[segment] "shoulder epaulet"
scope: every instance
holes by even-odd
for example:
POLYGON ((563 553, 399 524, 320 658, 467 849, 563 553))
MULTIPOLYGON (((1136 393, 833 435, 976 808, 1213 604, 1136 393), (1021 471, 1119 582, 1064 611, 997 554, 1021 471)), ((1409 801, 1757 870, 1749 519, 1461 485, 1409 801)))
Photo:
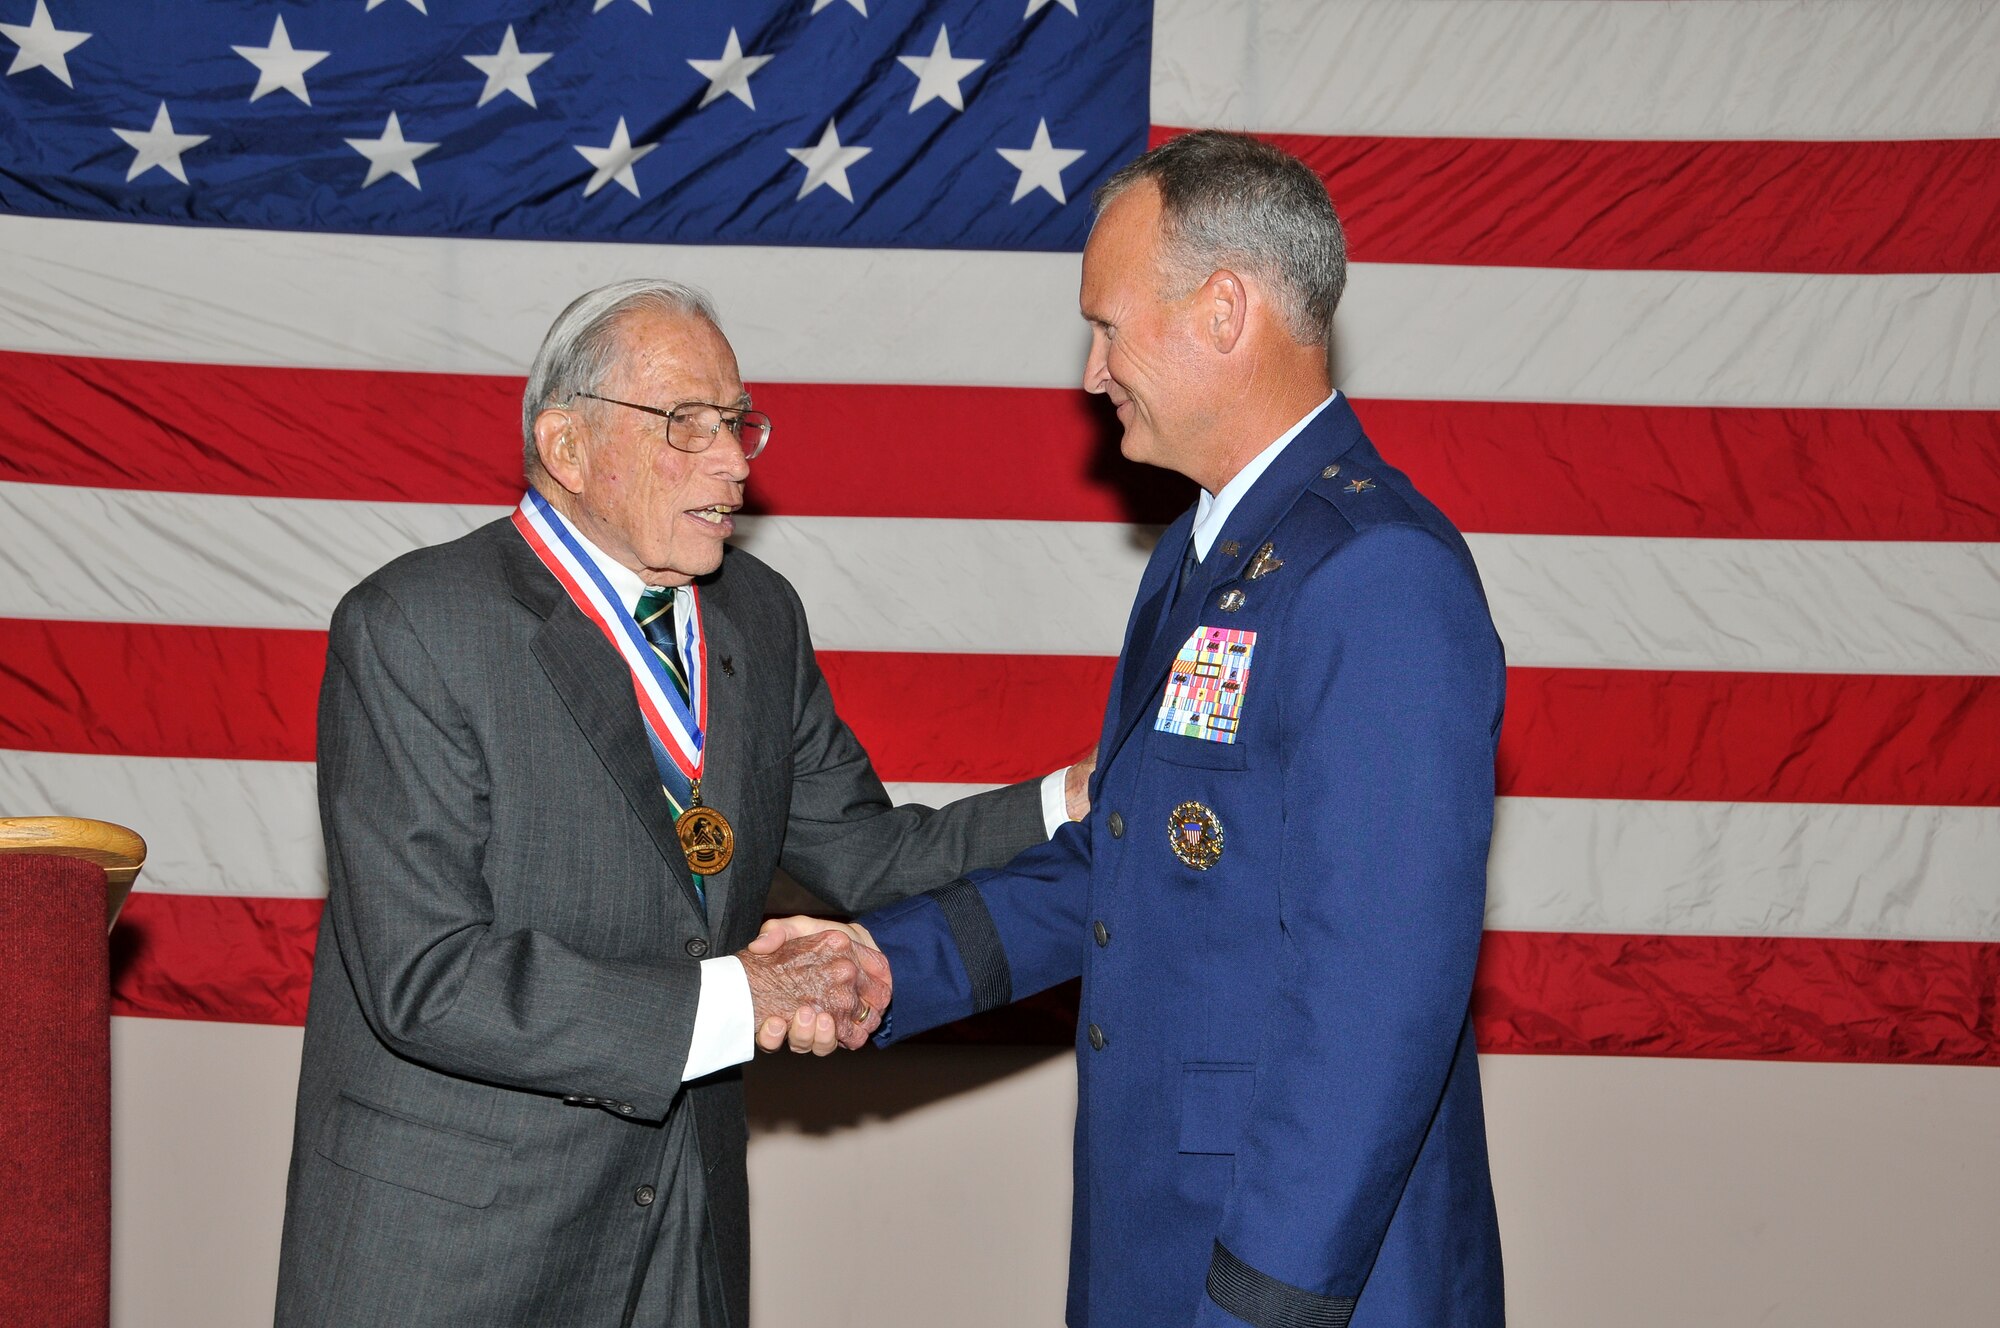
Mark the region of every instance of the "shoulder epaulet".
POLYGON ((1386 523, 1421 522, 1418 513, 1395 488, 1379 476, 1371 474, 1366 464, 1330 463, 1323 468, 1308 487, 1332 506, 1356 530, 1386 523))

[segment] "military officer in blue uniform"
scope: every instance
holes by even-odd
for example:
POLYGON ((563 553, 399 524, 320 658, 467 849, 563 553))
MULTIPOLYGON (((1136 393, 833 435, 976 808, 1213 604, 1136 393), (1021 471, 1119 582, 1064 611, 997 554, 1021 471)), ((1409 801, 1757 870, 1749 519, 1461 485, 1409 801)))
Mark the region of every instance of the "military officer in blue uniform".
POLYGON ((895 995, 879 1041, 893 1041, 1082 975, 1069 1324, 1074 1327, 1483 1328, 1504 1322, 1501 1261, 1468 1005, 1481 934, 1504 660, 1467 544, 1446 518, 1375 451, 1328 375, 1326 337, 1345 274, 1342 234, 1322 183, 1297 159, 1242 136, 1202 133, 1169 141, 1107 182, 1084 260, 1081 305, 1094 334, 1084 385, 1116 405, 1127 458, 1177 470, 1202 486, 1199 503, 1166 531, 1142 579, 1110 696, 1088 818, 1011 861, 858 919, 891 963, 895 995))

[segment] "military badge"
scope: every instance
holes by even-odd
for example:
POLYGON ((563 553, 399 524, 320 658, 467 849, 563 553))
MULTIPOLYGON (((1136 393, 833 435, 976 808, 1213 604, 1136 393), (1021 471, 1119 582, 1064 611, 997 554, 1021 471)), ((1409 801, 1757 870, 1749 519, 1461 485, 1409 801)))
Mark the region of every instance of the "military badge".
POLYGON ((1275 556, 1272 542, 1267 542, 1257 550, 1245 572, 1246 580, 1258 580, 1285 565, 1283 560, 1275 556))
POLYGON ((1344 488, 1347 493, 1358 494, 1367 492, 1375 488, 1375 483, 1372 479, 1360 478, 1352 481, 1344 488))
POLYGON ((1243 592, 1239 589, 1231 588, 1223 593, 1218 599, 1217 604, 1218 608, 1225 612, 1234 612, 1241 608, 1246 598, 1243 592))
POLYGON ((1212 810, 1200 802, 1188 801, 1177 805, 1170 814, 1168 831, 1171 848, 1177 858, 1189 867, 1199 871, 1206 871, 1218 861, 1223 849, 1224 837, 1220 820, 1212 810))
POLYGON ((1175 657, 1154 726, 1157 731, 1230 744, 1236 740, 1257 632, 1199 625, 1175 657))

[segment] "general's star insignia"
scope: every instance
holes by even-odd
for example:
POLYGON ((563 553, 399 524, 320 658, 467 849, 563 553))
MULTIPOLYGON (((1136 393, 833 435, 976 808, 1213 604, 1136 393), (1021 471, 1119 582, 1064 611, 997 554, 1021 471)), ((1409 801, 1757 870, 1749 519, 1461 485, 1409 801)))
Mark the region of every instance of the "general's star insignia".
POLYGON ((1366 478, 1359 478, 1351 482, 1344 487, 1346 492, 1357 494, 1369 491, 1375 487, 1374 480, 1366 478))

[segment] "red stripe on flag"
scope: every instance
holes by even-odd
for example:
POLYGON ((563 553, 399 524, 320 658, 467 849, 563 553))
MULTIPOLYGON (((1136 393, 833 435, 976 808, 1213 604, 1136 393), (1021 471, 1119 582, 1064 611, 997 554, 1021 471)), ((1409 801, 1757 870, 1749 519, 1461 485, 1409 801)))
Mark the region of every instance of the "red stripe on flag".
MULTIPOLYGON (((2000 1016, 1991 997, 2000 986, 2000 945, 1967 943, 1488 932, 1472 1001, 1481 1050, 1501 1053, 1585 1054, 2000 1065, 2000 1016)), ((112 937, 114 1014, 294 1025, 304 1022, 321 902, 313 900, 141 894, 133 895, 112 937)), ((941 1034, 948 1041, 1062 1043, 1073 1036, 1075 995, 1061 991, 964 1022, 941 1034)))
POLYGON ((317 697, 326 655, 327 634, 319 631, 12 619, 0 621, 0 748, 129 756, 309 761, 314 758, 317 697))
MULTIPOLYGON (((1789 539, 2000 540, 2000 411, 1768 409, 1382 400, 1355 404, 1376 443, 1466 530, 1507 533, 1789 539)), ((1 480, 250 496, 507 505, 520 495, 518 378, 175 364, 0 353, 1 480)), ((916 386, 769 384, 756 397, 785 427, 779 445, 753 468, 751 510, 798 516, 1166 522, 1186 506, 1194 490, 1180 477, 1119 459, 1115 424, 1096 399, 1074 390, 916 386)))
POLYGON ((1491 932, 1485 938, 1472 1004, 1481 1050, 1503 1052, 2000 1065, 2000 945, 1990 943, 1491 932))
POLYGON ((1500 533, 1634 537, 1982 541, 2000 540, 2000 412, 1770 409, 1375 400, 1355 405, 1378 448, 1465 530, 1500 533))
MULTIPOLYGON (((1565 268, 1824 273, 1985 273, 2000 270, 2000 139, 1860 141, 1664 141, 1266 135, 1260 136, 1301 158, 1325 180, 1347 231, 1357 261, 1565 268)), ((1185 130, 1154 126, 1150 140, 1156 145, 1185 130)))
POLYGON ((323 904, 320 900, 134 893, 111 932, 112 1014, 269 1024, 302 1025, 306 1013, 314 951, 323 904))
POLYGON ((1499 792, 1509 795, 1674 800, 2000 806, 2000 678, 1511 668, 1498 769, 1499 792))
MULTIPOLYGON (((1927 805, 2000 806, 2000 678, 1677 672, 1511 668, 1498 774, 1502 795, 1927 805)), ((326 645, 323 632, 0 619, 0 749, 123 755, 307 761, 314 758, 315 705, 326 645)), ((1038 776, 1074 760, 1096 741, 1114 662, 1106 657, 824 651, 818 657, 838 707, 886 780, 1001 784, 1038 776)))

